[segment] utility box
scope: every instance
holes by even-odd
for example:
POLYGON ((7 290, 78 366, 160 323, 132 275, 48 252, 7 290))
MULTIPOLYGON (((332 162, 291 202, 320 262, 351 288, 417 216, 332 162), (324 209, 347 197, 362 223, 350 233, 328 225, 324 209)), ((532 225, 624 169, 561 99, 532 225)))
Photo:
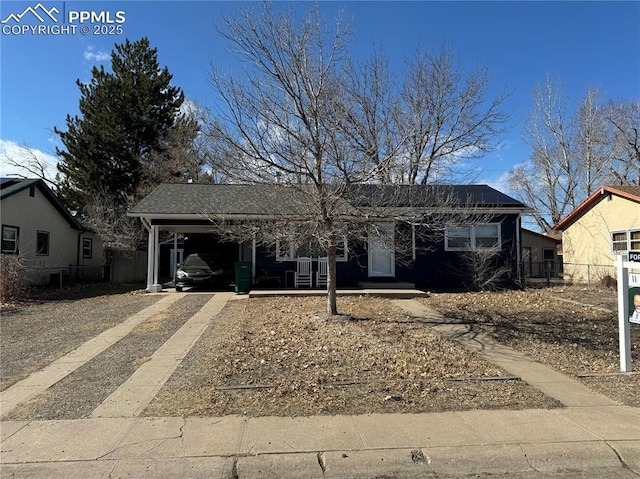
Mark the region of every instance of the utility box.
POLYGON ((235 290, 236 294, 244 294, 249 293, 251 288, 251 284, 252 262, 235 262, 235 290))

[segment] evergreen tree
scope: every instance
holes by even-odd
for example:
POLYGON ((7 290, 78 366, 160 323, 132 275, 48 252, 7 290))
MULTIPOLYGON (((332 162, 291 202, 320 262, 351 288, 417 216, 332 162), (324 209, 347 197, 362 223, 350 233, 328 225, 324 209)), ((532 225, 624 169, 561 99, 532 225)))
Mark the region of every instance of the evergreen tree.
POLYGON ((56 151, 63 161, 57 166, 62 174, 61 194, 73 208, 82 209, 89 205, 97 198, 108 198, 115 208, 124 210, 138 198, 140 185, 150 182, 145 177, 145 173, 154 169, 150 164, 167 146, 167 140, 179 123, 179 109, 184 100, 184 93, 178 88, 171 85, 172 76, 166 67, 160 68, 157 57, 157 49, 151 48, 147 37, 132 43, 128 39, 122 44, 116 44, 111 59, 111 72, 102 67, 93 67, 91 80, 87 85, 77 80, 81 95, 79 103, 80 116, 66 117, 67 131, 55 129, 65 147, 56 151))

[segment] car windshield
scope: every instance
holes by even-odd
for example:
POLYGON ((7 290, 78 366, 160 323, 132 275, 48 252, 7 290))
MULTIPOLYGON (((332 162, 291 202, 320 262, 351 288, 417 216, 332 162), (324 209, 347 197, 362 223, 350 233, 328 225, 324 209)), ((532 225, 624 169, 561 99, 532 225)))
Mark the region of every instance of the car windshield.
POLYGON ((215 255, 200 255, 194 254, 188 256, 185 260, 182 266, 185 267, 198 267, 219 268, 221 263, 219 257, 215 255))

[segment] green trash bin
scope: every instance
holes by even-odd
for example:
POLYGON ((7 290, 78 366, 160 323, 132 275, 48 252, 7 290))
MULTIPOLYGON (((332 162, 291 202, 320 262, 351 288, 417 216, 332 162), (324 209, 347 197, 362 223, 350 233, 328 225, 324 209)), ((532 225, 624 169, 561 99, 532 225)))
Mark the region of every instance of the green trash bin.
POLYGON ((235 262, 235 290, 236 294, 245 294, 250 292, 251 286, 251 282, 252 262, 235 262))

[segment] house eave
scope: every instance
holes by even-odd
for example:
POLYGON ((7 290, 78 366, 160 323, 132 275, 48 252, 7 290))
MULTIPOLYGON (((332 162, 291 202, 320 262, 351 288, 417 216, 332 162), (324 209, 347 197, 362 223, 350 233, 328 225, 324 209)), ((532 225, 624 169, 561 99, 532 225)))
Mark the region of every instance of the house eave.
MULTIPOLYGON (((474 214, 531 214, 535 211, 530 208, 488 207, 474 207, 472 208, 406 208, 397 208, 392 212, 383 210, 378 211, 374 208, 361 211, 365 214, 354 214, 336 215, 347 220, 364 221, 371 217, 380 218, 386 217, 390 219, 431 214, 474 214)), ((199 213, 180 213, 176 214, 131 212, 126 214, 131 217, 143 218, 149 221, 160 220, 169 221, 173 220, 180 221, 226 221, 241 220, 245 221, 258 220, 273 220, 304 221, 309 219, 308 215, 257 214, 243 214, 233 213, 227 214, 217 213, 213 214, 199 213)))
POLYGON ((563 231, 580 218, 585 212, 602 199, 605 195, 612 194, 628 200, 640 203, 640 197, 635 195, 611 186, 602 186, 576 207, 566 216, 557 223, 553 228, 555 230, 563 231))

